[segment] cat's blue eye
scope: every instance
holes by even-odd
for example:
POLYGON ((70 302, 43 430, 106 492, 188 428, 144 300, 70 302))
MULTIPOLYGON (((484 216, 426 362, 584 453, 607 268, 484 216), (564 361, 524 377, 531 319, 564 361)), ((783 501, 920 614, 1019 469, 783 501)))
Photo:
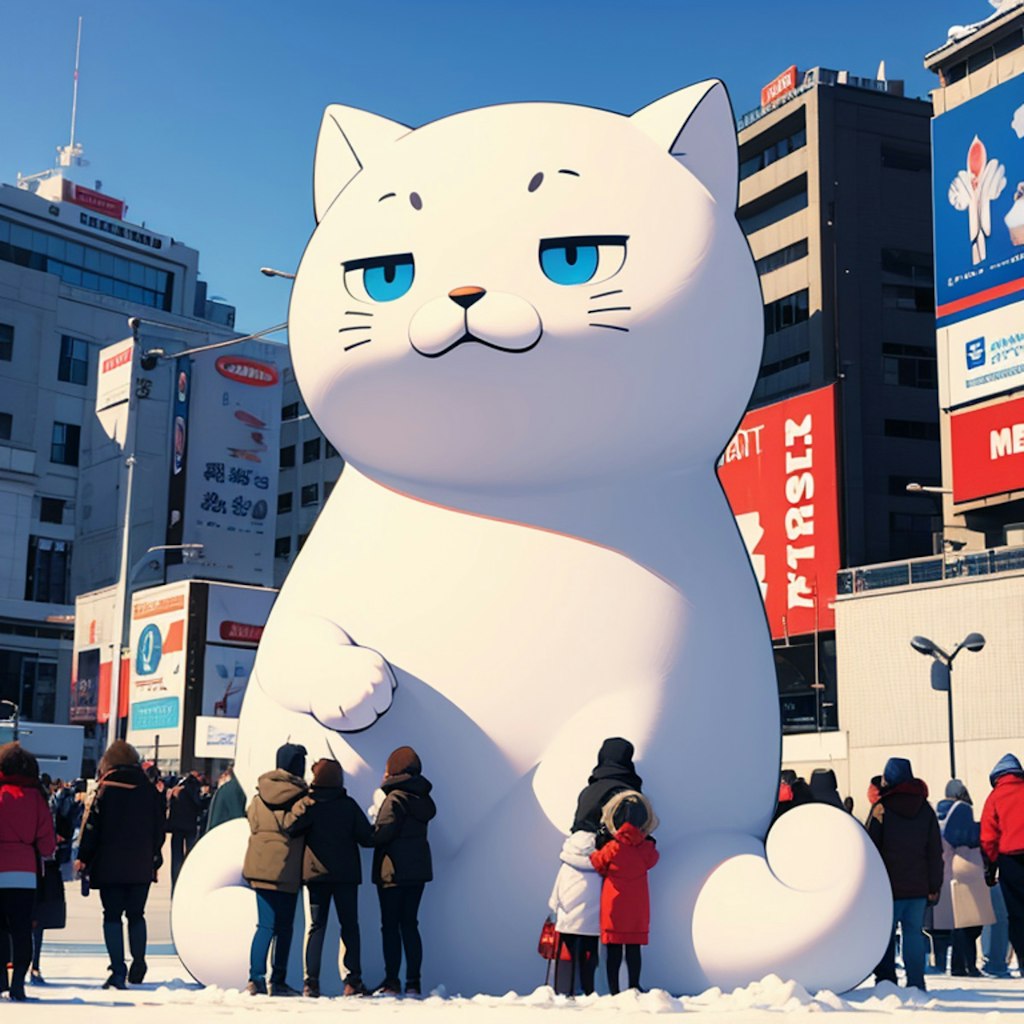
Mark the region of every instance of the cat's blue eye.
POLYGON ((607 279, 621 269, 625 259, 627 236, 593 235, 543 239, 540 244, 539 255, 541 269, 547 278, 556 284, 569 286, 607 279))
POLYGON ((564 245, 543 249, 540 254, 541 267, 546 277, 558 285, 574 285, 587 282, 593 277, 598 265, 598 250, 596 246, 584 245, 564 245))
POLYGON ((343 264, 345 273, 345 286, 353 297, 361 300, 382 303, 398 299, 409 291, 414 279, 415 266, 412 254, 400 254, 347 261, 343 264))

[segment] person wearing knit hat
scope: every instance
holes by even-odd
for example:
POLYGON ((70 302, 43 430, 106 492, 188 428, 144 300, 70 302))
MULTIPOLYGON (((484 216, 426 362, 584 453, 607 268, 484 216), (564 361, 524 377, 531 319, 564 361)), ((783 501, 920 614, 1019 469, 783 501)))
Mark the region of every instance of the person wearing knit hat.
POLYGON ((417 996, 421 994, 422 943, 418 928, 418 910, 426 883, 432 880, 432 862, 427 834, 429 821, 437 814, 431 794, 432 784, 423 776, 420 758, 410 746, 401 746, 389 755, 381 788, 384 798, 376 817, 372 879, 378 890, 385 971, 385 978, 374 994, 397 995, 401 990, 399 976, 403 950, 405 955, 406 975, 405 994, 417 996))
POLYGON ((986 882, 991 886, 999 885, 1007 910, 1009 940, 1020 959, 1024 948, 1024 771, 1018 758, 1011 753, 1007 753, 997 763, 990 774, 991 791, 986 799, 981 818, 980 837, 981 848, 986 860, 986 882))
POLYGON ((241 873, 257 894, 258 923, 250 948, 250 965, 247 992, 251 995, 267 995, 266 975, 267 959, 272 945, 274 950, 269 989, 270 996, 293 996, 299 993, 287 984, 286 976, 298 894, 302 884, 304 841, 288 834, 288 830, 306 809, 307 786, 304 780, 306 749, 301 745, 286 743, 276 751, 276 768, 259 776, 256 796, 251 800, 246 812, 251 832, 241 873))
POLYGON ((935 813, 928 801, 928 786, 921 780, 914 777, 910 760, 892 756, 885 765, 877 800, 873 804, 867 823, 868 834, 878 849, 889 877, 893 898, 893 923, 887 948, 874 972, 876 983, 886 980, 896 985, 895 938, 898 927, 901 934, 907 986, 925 990, 924 972, 927 943, 923 931, 926 906, 938 903, 944 872, 941 835, 935 813))
POLYGON ((83 820, 78 858, 75 865, 80 874, 87 874, 92 886, 99 890, 103 911, 103 934, 110 960, 110 975, 103 988, 125 989, 127 982, 137 984, 143 981, 147 968, 145 957, 147 932, 144 913, 150 887, 161 864, 165 830, 165 802, 143 771, 137 750, 123 740, 114 740, 101 758, 99 783, 90 807, 83 820), (126 966, 122 917, 127 920, 128 941, 132 962, 130 969, 126 966))
POLYGON ((301 814, 287 830, 290 837, 305 839, 302 878, 309 894, 310 924, 305 954, 306 973, 303 994, 314 998, 320 995, 319 979, 326 925, 332 901, 337 912, 344 949, 344 996, 364 995, 367 990, 362 980, 360 932, 358 920, 358 888, 363 878, 359 847, 373 847, 374 832, 361 808, 345 791, 342 767, 336 760, 320 759, 313 766, 313 780, 301 814))

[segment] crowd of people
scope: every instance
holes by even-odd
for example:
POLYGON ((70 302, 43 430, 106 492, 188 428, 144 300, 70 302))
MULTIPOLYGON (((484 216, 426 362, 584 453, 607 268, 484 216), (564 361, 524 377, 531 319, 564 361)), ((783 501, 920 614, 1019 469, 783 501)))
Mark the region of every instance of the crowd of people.
MULTIPOLYGON (((166 778, 128 743, 115 739, 100 761, 95 786, 41 776, 35 757, 16 742, 0 746, 0 987, 17 1001, 26 999, 26 982, 44 985, 39 956, 44 929, 64 927, 64 883, 74 877, 100 892, 103 935, 110 962, 105 989, 142 983, 147 973, 145 903, 162 867, 164 842, 170 845, 172 887, 199 834, 229 820, 246 817, 250 834, 241 871, 256 895, 257 925, 251 943, 247 990, 252 996, 298 996, 286 981, 296 904, 305 886, 310 909, 302 996, 317 998, 327 922, 333 904, 341 928, 345 996, 422 994, 423 945, 417 918, 426 885, 433 877, 428 828, 437 811, 418 754, 407 745, 391 752, 369 816, 346 792, 341 764, 328 758, 316 761, 306 784, 306 748, 288 742, 278 749, 275 767, 261 775, 250 801, 229 767, 213 791, 199 771, 166 778), (372 988, 363 983, 358 895, 363 876, 361 849, 372 850, 371 882, 377 889, 385 978, 372 988)), ((1024 767, 1009 753, 994 766, 980 820, 964 783, 952 778, 934 809, 927 788, 906 758, 892 757, 869 785, 865 828, 880 854, 892 888, 893 912, 889 945, 874 971, 875 981, 897 983, 897 949, 901 951, 907 985, 924 989, 927 966, 959 976, 1009 977, 1009 949, 1024 951, 1024 767), (980 939, 985 961, 977 965, 980 939)), ((567 994, 593 994, 603 944, 608 992, 619 993, 623 963, 629 988, 640 989, 641 948, 649 942, 651 909, 647 875, 660 859, 654 835, 659 823, 633 762, 634 747, 622 737, 603 742, 562 848, 550 898, 547 932, 554 942, 555 988, 567 994)), ((833 771, 815 770, 809 783, 791 771, 781 773, 776 818, 809 801, 826 803, 853 814, 853 798, 841 799, 833 771)))

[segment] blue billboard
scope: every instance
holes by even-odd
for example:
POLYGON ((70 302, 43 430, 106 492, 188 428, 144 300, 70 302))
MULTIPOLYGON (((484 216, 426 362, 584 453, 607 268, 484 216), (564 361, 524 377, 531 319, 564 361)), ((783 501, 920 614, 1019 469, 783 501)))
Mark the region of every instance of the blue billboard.
POLYGON ((934 225, 935 240, 936 316, 940 328, 1024 298, 1024 75, 1020 75, 934 119, 932 126, 934 225))

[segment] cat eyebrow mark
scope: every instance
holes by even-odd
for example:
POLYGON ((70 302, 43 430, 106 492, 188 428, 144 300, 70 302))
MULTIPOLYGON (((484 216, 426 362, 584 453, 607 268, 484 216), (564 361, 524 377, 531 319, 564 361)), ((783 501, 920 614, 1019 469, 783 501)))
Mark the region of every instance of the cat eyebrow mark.
POLYGON ((338 332, 340 333, 349 331, 354 330, 364 330, 371 329, 371 325, 365 324, 361 324, 352 326, 340 328, 338 332))
POLYGON ((595 323, 589 323, 588 326, 610 329, 629 333, 629 328, 609 324, 595 323))
POLYGON ((375 315, 372 312, 351 310, 346 310, 344 315, 355 315, 371 317, 375 315))
POLYGON ((537 172, 531 179, 528 185, 528 191, 532 193, 538 189, 542 182, 544 177, 543 172, 537 172))
POLYGON ((602 307, 588 310, 587 313, 590 314, 609 311, 630 311, 632 307, 628 306, 621 306, 619 307, 602 307))
POLYGON ((396 197, 396 193, 392 192, 384 195, 379 198, 378 201, 379 202, 389 198, 396 197))
POLYGON ((594 300, 600 298, 622 293, 623 289, 615 289, 590 296, 591 300, 594 300))
POLYGON ((564 174, 579 177, 582 175, 578 174, 580 173, 570 169, 559 169, 558 174, 564 174))
POLYGON ((373 339, 365 339, 363 340, 344 347, 343 351, 350 351, 350 350, 365 344, 370 343, 373 339))
POLYGON ((417 192, 412 192, 409 197, 410 203, 415 210, 420 210, 423 206, 423 200, 417 192))

